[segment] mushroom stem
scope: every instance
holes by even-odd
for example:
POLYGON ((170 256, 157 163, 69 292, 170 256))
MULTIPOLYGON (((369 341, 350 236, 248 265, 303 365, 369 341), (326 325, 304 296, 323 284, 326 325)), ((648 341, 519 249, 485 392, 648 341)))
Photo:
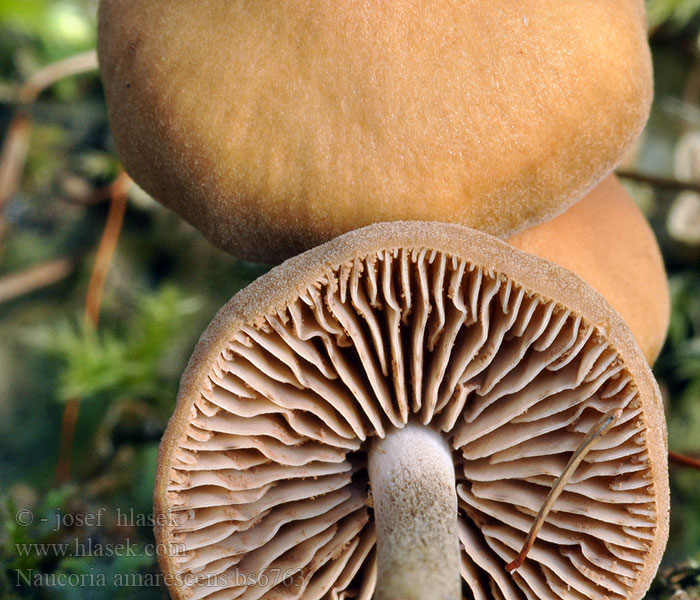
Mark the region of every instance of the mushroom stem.
POLYGON ((556 501, 578 466, 595 443, 613 427, 622 415, 622 409, 617 408, 609 411, 595 423, 571 457, 565 469, 553 485, 537 516, 533 522, 525 542, 520 552, 515 559, 506 565, 506 571, 511 572, 516 570, 522 565, 538 534, 548 514, 556 501))
POLYGON ((461 587, 457 522, 457 503, 454 466, 449 446, 436 431, 424 426, 409 424, 402 428, 388 433, 385 438, 375 440, 370 449, 368 459, 369 478, 372 491, 377 537, 377 583, 374 598, 378 600, 455 600, 461 598, 461 587))

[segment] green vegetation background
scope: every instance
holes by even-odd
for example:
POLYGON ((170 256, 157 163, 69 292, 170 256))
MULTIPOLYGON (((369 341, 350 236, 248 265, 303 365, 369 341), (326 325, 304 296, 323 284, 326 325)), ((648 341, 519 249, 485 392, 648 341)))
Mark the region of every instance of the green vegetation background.
MULTIPOLYGON (((82 323, 86 289, 109 205, 93 193, 111 182, 119 171, 97 74, 61 80, 30 107, 33 120, 28 160, 20 188, 0 219, 9 227, 0 242, 0 290, 8 291, 8 275, 63 257, 70 259, 73 271, 56 283, 9 299, 0 294, 0 598, 94 599, 111 598, 167 598, 152 551, 151 500, 158 443, 173 407, 179 376, 196 340, 218 308, 239 289, 267 268, 239 261, 211 247, 196 231, 132 187, 123 230, 108 278, 98 331, 82 323), (55 485, 61 417, 66 400, 82 398, 70 483, 55 485), (38 549, 65 542, 88 556, 63 556, 38 549), (34 522, 26 526, 18 516, 31 513, 34 522), (119 579, 123 574, 139 574, 139 579, 119 579), (93 523, 80 522, 83 515, 93 515, 93 523)), ((664 253, 673 295, 673 317, 668 341, 655 369, 667 402, 670 449, 700 457, 700 194, 631 181, 630 188, 654 227, 664 253)), ((625 170, 700 181, 700 0, 648 0, 650 31, 656 74, 656 98, 649 124, 635 154, 626 161, 625 170)), ((0 141, 7 134, 18 86, 40 67, 95 46, 95 0, 0 0, 0 141)), ((673 466, 671 473, 673 500, 672 531, 663 572, 649 598, 700 599, 700 472, 673 466)))

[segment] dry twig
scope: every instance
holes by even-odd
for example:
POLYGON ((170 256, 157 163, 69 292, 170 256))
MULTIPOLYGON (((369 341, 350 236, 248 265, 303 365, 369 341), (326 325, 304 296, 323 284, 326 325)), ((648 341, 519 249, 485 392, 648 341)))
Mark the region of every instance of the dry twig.
POLYGON ((93 71, 98 68, 96 52, 91 50, 51 64, 39 70, 26 82, 19 89, 16 96, 16 102, 19 107, 10 124, 0 152, 0 240, 6 228, 1 218, 7 206, 18 190, 23 173, 28 151, 31 128, 31 117, 27 107, 35 101, 44 90, 64 78, 93 71))
POLYGON ((74 261, 68 258, 61 258, 36 265, 20 271, 4 275, 0 280, 0 303, 8 301, 41 288, 51 285, 65 278, 74 271, 74 261))
POLYGON ((700 458, 696 458, 684 455, 673 451, 669 451, 669 461, 678 465, 694 468, 700 470, 700 458))
POLYGON ((618 169, 615 174, 620 178, 647 184, 655 187, 664 188, 669 190, 678 191, 688 190, 700 193, 700 182, 692 181, 683 181, 671 178, 622 169, 618 169))
POLYGON ((537 535, 544 524, 547 516, 577 468, 586 455, 599 439, 603 436, 615 425, 622 415, 622 409, 618 408, 609 411, 594 425, 574 452, 564 470, 552 486, 531 527, 521 550, 514 560, 508 563, 505 568, 509 573, 516 570, 521 566, 534 544, 537 535))
MULTIPOLYGON (((85 309, 85 319, 90 326, 97 327, 99 320, 99 315, 106 278, 121 232, 127 201, 128 190, 133 180, 123 171, 111 185, 111 201, 108 215, 104 230, 98 247, 86 296, 85 309)), ((66 403, 63 414, 60 438, 59 455, 56 472, 56 483, 63 483, 69 479, 75 434, 80 405, 80 398, 71 398, 66 403)))

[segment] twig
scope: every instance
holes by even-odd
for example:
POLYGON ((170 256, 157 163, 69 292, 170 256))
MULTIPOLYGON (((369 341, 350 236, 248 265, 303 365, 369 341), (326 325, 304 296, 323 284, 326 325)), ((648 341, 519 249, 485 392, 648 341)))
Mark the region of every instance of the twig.
POLYGON ((669 457, 669 461, 679 465, 694 468, 700 470, 700 458, 696 458, 687 456, 673 451, 669 451, 668 455, 669 457))
POLYGON ((28 151, 31 122, 29 115, 23 111, 15 115, 9 126, 5 140, 0 151, 0 214, 4 212, 11 199, 17 192, 24 168, 28 151))
POLYGON ((63 279, 74 271, 74 260, 63 258, 36 265, 20 271, 4 275, 0 280, 0 303, 8 301, 41 288, 54 284, 63 279))
MULTIPOLYGON (((51 64, 39 70, 20 87, 16 95, 16 103, 20 106, 10 124, 0 152, 0 217, 1 217, 19 187, 27 157, 31 127, 31 117, 27 107, 37 99, 42 91, 64 78, 93 71, 98 68, 96 52, 91 50, 51 64)), ((0 219, 0 240, 6 228, 0 219)))
MULTIPOLYGON (((108 216, 98 248, 86 296, 85 309, 85 320, 91 326, 97 328, 106 278, 121 232, 127 201, 127 194, 132 181, 126 173, 122 172, 111 185, 111 201, 108 216)), ((68 400, 65 406, 62 419, 58 460, 56 471, 56 483, 61 484, 68 480, 70 476, 72 455, 76 429, 80 406, 80 398, 75 397, 68 400)))
POLYGON ((97 52, 93 49, 71 56, 48 65, 35 72, 20 88, 17 94, 17 102, 22 104, 33 103, 43 91, 57 82, 65 78, 96 70, 98 67, 97 52))
POLYGON ((111 184, 101 186, 96 188, 89 184, 89 182, 76 175, 70 175, 63 178, 59 186, 61 190, 60 199, 79 206, 85 207, 94 206, 110 200, 111 188, 111 184))
POLYGON ((670 178, 633 171, 620 169, 616 171, 616 175, 621 178, 648 184, 653 186, 676 191, 688 190, 700 193, 700 182, 683 181, 670 178))
POLYGON ((128 190, 133 180, 123 171, 115 180, 111 187, 111 201, 107 219, 101 240, 98 247, 86 297, 85 318, 92 326, 96 327, 99 321, 99 314, 107 273, 119 239, 126 207, 128 190))
POLYGON ((71 398, 66 402, 62 417, 58 457, 55 478, 56 484, 60 485, 66 482, 70 478, 71 462, 73 450, 73 445, 80 405, 79 399, 75 398, 71 398))
POLYGON ((509 572, 516 570, 521 566, 534 544, 536 538, 549 512, 578 466, 595 443, 613 427, 622 415, 622 409, 617 408, 609 411, 593 426, 579 446, 574 452, 564 470, 554 483, 545 501, 533 522, 519 555, 504 567, 509 572))

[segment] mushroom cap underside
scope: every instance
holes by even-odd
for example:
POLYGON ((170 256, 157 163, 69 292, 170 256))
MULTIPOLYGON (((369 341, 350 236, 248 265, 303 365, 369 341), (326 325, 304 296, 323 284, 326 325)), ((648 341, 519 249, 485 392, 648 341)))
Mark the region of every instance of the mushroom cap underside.
POLYGON ((629 194, 614 175, 610 175, 582 199, 556 218, 525 230, 507 241, 516 248, 549 260, 575 273, 600 293, 623 318, 632 331, 649 364, 653 364, 660 352, 665 340, 670 318, 670 295, 662 255, 653 232, 646 218, 629 194))
POLYGON ((606 175, 618 163, 647 120, 652 94, 652 80, 643 1, 635 0, 483 2, 477 1, 371 3, 367 2, 289 1, 275 3, 171 0, 166 5, 146 0, 101 0, 99 18, 99 59, 117 149, 128 172, 145 190, 196 226, 216 245, 250 260, 279 261, 348 231, 376 222, 406 220, 457 222, 503 238, 560 213, 606 175))
POLYGON ((633 336, 618 314, 582 280, 552 263, 519 251, 490 236, 458 226, 433 223, 377 224, 341 237, 282 264, 236 295, 220 312, 201 339, 183 377, 178 403, 161 448, 155 499, 158 542, 178 550, 160 557, 173 598, 371 598, 376 575, 375 536, 366 474, 366 448, 370 439, 413 420, 440 431, 454 448, 464 597, 638 599, 646 590, 660 560, 669 529, 665 425, 658 389, 633 336), (592 424, 611 408, 622 408, 620 421, 590 451, 557 501, 523 566, 510 576, 503 566, 518 553, 531 523, 552 484, 592 424))

